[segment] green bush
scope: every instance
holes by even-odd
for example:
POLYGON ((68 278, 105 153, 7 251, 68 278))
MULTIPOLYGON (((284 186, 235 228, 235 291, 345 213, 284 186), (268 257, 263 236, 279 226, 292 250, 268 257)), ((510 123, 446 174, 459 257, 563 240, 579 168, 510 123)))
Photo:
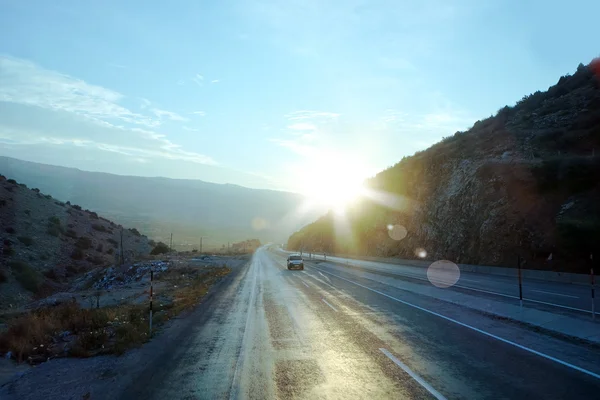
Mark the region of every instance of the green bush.
POLYGON ((24 209, 24 213, 27 215, 30 215, 31 211, 32 210, 27 209, 25 211, 24 209))
POLYGON ((99 243, 96 249, 96 251, 101 252, 103 252, 103 244, 101 243, 99 243))
POLYGON ((60 225, 61 223, 60 219, 56 216, 53 216, 48 218, 49 223, 57 225, 60 225))
POLYGON ((13 261, 8 264, 12 269, 16 280, 20 283, 22 287, 34 293, 38 291, 42 283, 42 279, 40 275, 26 263, 22 261, 13 261))
POLYGON ((34 242, 33 238, 26 236, 20 236, 16 238, 26 246, 29 246, 33 244, 34 242))
POLYGON ((151 252, 152 255, 155 255, 167 253, 169 252, 169 248, 165 243, 159 242, 153 249, 151 252))
POLYGON ((115 240, 111 238, 110 238, 106 240, 108 241, 107 242, 111 244, 116 248, 118 248, 118 242, 115 240))
POLYGON ((112 255, 114 252, 114 248, 109 248, 106 252, 107 254, 112 255))
POLYGON ((0 206, 6 206, 7 202, 5 199, 0 199, 0 206))
POLYGON ((15 234, 16 232, 16 230, 12 227, 7 227, 6 229, 5 227, 5 232, 11 234, 15 234))
POLYGON ((69 229, 65 232, 65 236, 76 239, 77 237, 77 235, 75 231, 71 229, 69 229))
POLYGON ((90 211, 89 213, 91 218, 94 219, 99 219, 99 217, 97 213, 96 212, 92 212, 90 211))
POLYGON ((75 204, 75 205, 72 206, 73 208, 79 211, 80 211, 82 210, 81 206, 75 204))
POLYGON ((12 247, 5 245, 3 248, 3 252, 2 250, 3 255, 10 256, 14 255, 14 249, 12 247))
POLYGON ((15 185, 18 183, 13 179, 8 179, 7 182, 15 185))
POLYGON ((50 236, 58 237, 59 235, 64 233, 64 232, 63 228, 59 225, 50 224, 50 222, 47 228, 47 234, 52 235, 50 236))
POLYGON ((7 274, 3 271, 5 270, 0 269, 0 283, 3 283, 7 281, 8 279, 7 274))

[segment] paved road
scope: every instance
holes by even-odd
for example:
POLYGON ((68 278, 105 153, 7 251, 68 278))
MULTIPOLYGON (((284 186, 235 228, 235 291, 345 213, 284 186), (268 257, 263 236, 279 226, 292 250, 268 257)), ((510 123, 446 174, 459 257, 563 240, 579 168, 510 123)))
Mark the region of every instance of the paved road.
POLYGON ((308 262, 305 271, 287 271, 284 256, 260 248, 255 254, 249 266, 236 272, 215 296, 204 302, 194 317, 198 321, 172 353, 147 369, 126 392, 123 398, 166 399, 227 398, 301 398, 312 399, 393 398, 463 398, 467 399, 566 398, 593 398, 600 396, 600 355, 597 349, 591 349, 505 326, 502 322, 487 320, 451 305, 434 304, 432 299, 411 298, 411 294, 381 284, 374 289, 373 282, 351 274, 338 277, 322 272, 308 262), (534 347, 541 352, 581 367, 584 372, 526 350, 534 347), (515 340, 527 347, 521 348, 498 338, 515 340))
MULTIPOLYGON (((586 285, 542 281, 524 279, 522 286, 524 300, 536 305, 561 308, 567 310, 591 314, 591 287, 586 285)), ((466 272, 461 272, 460 277, 454 288, 458 290, 466 290, 513 300, 519 300, 519 291, 518 280, 512 277, 466 272)), ((344 258, 331 256, 326 256, 327 260, 372 272, 387 273, 391 275, 414 279, 428 283, 427 268, 421 267, 344 258)), ((596 314, 600 316, 600 301, 596 300, 596 314)), ((314 255, 315 259, 323 260, 323 255, 314 255)))

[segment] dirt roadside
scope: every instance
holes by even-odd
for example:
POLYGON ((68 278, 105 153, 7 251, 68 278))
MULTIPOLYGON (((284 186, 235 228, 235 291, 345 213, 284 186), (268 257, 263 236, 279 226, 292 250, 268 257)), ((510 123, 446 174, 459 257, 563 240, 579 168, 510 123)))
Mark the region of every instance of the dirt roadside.
POLYGON ((218 280, 211 286, 198 307, 194 307, 164 322, 164 324, 149 342, 138 348, 127 351, 122 356, 104 355, 87 358, 56 358, 33 367, 22 364, 18 365, 11 360, 2 359, 0 363, 0 399, 81 399, 114 398, 136 378, 149 363, 159 363, 161 356, 180 341, 194 324, 198 322, 197 315, 202 313, 203 307, 210 307, 211 298, 218 295, 219 291, 240 275, 248 261, 247 257, 228 258, 220 257, 212 262, 228 265, 232 272, 218 280))

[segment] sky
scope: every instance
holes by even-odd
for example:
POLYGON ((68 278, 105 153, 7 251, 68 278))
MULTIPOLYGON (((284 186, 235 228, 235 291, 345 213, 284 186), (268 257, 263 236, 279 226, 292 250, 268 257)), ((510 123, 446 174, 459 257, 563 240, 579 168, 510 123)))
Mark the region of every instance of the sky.
POLYGON ((574 72, 580 62, 586 64, 600 54, 597 42, 598 1, 542 1, 420 0, 350 0, 96 1, 0 0, 0 154, 37 162, 120 174, 193 179, 307 193, 328 181, 364 179, 455 132, 469 127, 528 94, 555 84, 561 75, 574 72))

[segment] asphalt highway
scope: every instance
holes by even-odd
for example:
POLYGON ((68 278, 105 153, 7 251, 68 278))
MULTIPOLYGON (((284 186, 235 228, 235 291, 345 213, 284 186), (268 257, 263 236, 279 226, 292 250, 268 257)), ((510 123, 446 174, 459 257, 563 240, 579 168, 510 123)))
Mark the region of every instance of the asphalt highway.
POLYGON ((166 399, 235 399, 239 398, 372 399, 445 399, 560 399, 598 398, 600 394, 600 349, 542 335, 473 313, 465 309, 399 290, 364 278, 354 268, 336 275, 308 261, 304 271, 287 271, 284 255, 261 247, 246 266, 236 269, 209 299, 195 311, 193 327, 179 340, 178 347, 147 368, 126 391, 123 398, 166 399))

